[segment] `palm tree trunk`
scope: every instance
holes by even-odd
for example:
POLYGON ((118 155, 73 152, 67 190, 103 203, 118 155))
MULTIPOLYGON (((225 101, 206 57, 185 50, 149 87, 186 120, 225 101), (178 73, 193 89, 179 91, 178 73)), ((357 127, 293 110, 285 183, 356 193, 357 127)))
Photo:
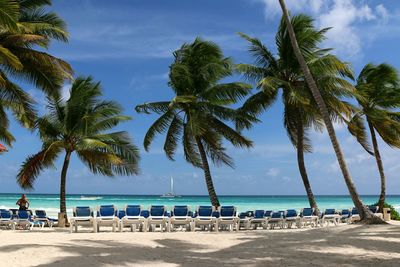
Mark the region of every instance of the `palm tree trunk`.
POLYGON ((304 130, 303 125, 301 120, 301 116, 300 113, 298 117, 297 132, 297 148, 296 146, 297 154, 297 159, 299 171, 301 175, 302 179, 307 195, 310 206, 310 207, 314 209, 316 214, 319 215, 320 213, 319 209, 317 204, 313 193, 311 187, 308 177, 304 161, 304 130))
POLYGON ((294 52, 304 75, 307 83, 317 104, 323 118, 325 124, 341 170, 350 195, 356 208, 357 208, 360 214, 361 220, 371 223, 376 221, 378 221, 372 218, 375 217, 363 204, 358 194, 355 186, 349 172, 342 152, 334 130, 332 122, 331 122, 327 108, 319 90, 302 54, 298 45, 296 38, 284 0, 279 0, 287 26, 289 35, 294 52))
POLYGON ((59 220, 59 225, 64 227, 66 222, 67 223, 66 203, 66 177, 69 164, 70 161, 71 151, 66 151, 66 153, 61 173, 60 192, 60 209, 61 219, 65 221, 61 222, 59 220))
POLYGON ((375 131, 373 126, 367 118, 367 120, 370 131, 373 146, 374 152, 374 154, 378 168, 381 180, 381 189, 380 196, 378 201, 379 211, 383 213, 384 202, 385 204, 386 186, 386 180, 384 172, 383 164, 381 158, 379 149, 376 137, 375 131))
POLYGON ((217 209, 220 205, 218 198, 215 191, 213 183, 209 166, 206 153, 205 152, 204 147, 199 137, 195 138, 197 144, 202 161, 203 169, 208 192, 210 200, 212 204, 217 209))

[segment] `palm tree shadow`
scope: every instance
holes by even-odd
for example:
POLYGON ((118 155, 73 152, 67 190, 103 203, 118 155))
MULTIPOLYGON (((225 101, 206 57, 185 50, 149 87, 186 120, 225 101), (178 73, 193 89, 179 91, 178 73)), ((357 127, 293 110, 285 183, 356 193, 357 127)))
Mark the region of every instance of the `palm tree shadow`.
MULTIPOLYGON (((377 265, 382 266, 398 266, 398 261, 400 257, 400 237, 396 235, 399 231, 400 227, 357 226, 352 229, 340 229, 341 227, 329 230, 323 228, 307 231, 295 231, 287 233, 278 230, 274 231, 267 231, 245 232, 236 239, 240 242, 235 245, 221 249, 216 249, 212 247, 200 244, 196 240, 184 241, 172 238, 166 235, 164 239, 156 239, 152 246, 148 246, 110 240, 103 241, 83 239, 77 239, 67 243, 53 246, 44 246, 35 244, 0 247, 1 251, 7 252, 22 249, 28 246, 39 246, 45 250, 48 247, 57 247, 68 255, 38 266, 98 266, 111 265, 124 266, 154 264, 181 266, 219 266, 232 265, 255 266, 369 266, 377 265)), ((224 234, 215 235, 216 240, 225 238, 224 234)), ((139 235, 132 234, 132 238, 140 238, 139 235)))

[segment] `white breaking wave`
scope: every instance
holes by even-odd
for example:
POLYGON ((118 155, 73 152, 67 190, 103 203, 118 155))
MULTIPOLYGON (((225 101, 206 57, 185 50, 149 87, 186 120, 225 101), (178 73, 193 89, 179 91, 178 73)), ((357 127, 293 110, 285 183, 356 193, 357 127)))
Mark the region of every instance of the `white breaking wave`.
POLYGON ((104 198, 102 197, 96 196, 92 197, 88 196, 80 196, 82 197, 78 198, 78 200, 98 200, 104 198))

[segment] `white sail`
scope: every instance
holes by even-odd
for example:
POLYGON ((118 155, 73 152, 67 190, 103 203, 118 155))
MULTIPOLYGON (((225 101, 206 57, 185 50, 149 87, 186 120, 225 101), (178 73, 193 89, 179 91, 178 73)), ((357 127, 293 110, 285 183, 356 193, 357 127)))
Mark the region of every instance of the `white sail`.
POLYGON ((171 198, 180 197, 182 196, 176 195, 175 196, 174 189, 174 181, 172 175, 170 178, 170 191, 167 193, 160 196, 160 197, 165 198, 171 198))

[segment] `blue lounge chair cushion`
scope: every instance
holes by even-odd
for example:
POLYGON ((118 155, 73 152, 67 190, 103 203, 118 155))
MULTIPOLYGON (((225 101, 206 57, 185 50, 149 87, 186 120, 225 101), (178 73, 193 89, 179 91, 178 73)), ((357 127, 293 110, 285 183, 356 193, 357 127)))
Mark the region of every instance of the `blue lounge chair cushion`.
POLYGON ((219 214, 221 213, 217 211, 213 211, 211 215, 213 217, 218 218, 222 215, 219 214))
POLYGON ((105 206, 101 205, 99 210, 99 214, 101 217, 105 216, 107 217, 116 215, 115 214, 115 210, 114 206, 110 205, 103 205, 105 206))
POLYGON ((141 212, 142 211, 140 206, 138 205, 129 205, 127 206, 125 211, 127 216, 140 216, 141 212))
POLYGON ((353 208, 351 213, 353 214, 351 215, 359 215, 359 213, 357 208, 353 208))
POLYGON ((47 219, 47 215, 45 211, 43 210, 35 210, 35 213, 36 217, 44 219, 47 219))
POLYGON ((118 210, 117 215, 118 218, 121 219, 126 215, 126 214, 125 210, 118 210))
POLYGON ((13 216, 11 211, 7 210, 1 210, 0 213, 0 218, 5 219, 12 219, 13 216))
POLYGON ((283 218, 282 212, 280 211, 276 212, 272 212, 271 217, 271 218, 275 219, 279 218, 283 218))
POLYGON ((140 214, 141 214, 142 217, 147 218, 150 216, 150 212, 147 210, 142 210, 140 214))
POLYGON ((286 211, 286 218, 298 217, 297 216, 297 211, 293 209, 290 209, 286 211))
POLYGON ((265 218, 264 217, 265 215, 265 211, 263 210, 255 210, 254 213, 254 218, 259 219, 265 218))
POLYGON ((240 215, 238 216, 240 219, 244 219, 247 218, 247 213, 246 212, 242 212, 238 214, 240 215))
POLYGON ((304 208, 302 212, 301 216, 312 216, 313 214, 313 209, 311 208, 304 208))
POLYGON ((341 211, 342 216, 343 215, 346 215, 350 214, 350 211, 347 209, 345 209, 341 211))
POLYGON ((271 210, 267 210, 264 215, 266 217, 271 217, 271 215, 273 211, 271 210))
POLYGON ((18 219, 25 220, 29 220, 30 218, 30 217, 29 213, 25 210, 20 210, 20 212, 19 210, 17 214, 18 218, 18 219))
POLYGON ((336 212, 336 210, 334 209, 326 209, 324 213, 324 215, 334 215, 336 212))
POLYGON ((367 207, 369 208, 368 209, 373 213, 377 213, 378 209, 378 207, 376 206, 371 205, 367 207))
POLYGON ((157 216, 155 217, 165 216, 165 207, 163 206, 151 206, 150 211, 150 216, 157 216))
POLYGON ((220 216, 223 217, 231 217, 235 216, 235 208, 232 206, 222 206, 220 210, 220 216))
POLYGON ((86 207, 88 206, 84 207, 76 207, 75 210, 75 216, 78 217, 90 217, 92 215, 91 212, 90 207, 86 207))
POLYGON ((212 216, 212 207, 210 206, 200 206, 198 209, 198 216, 201 217, 208 217, 212 216))
POLYGON ((175 206, 172 214, 174 215, 172 216, 188 216, 188 207, 186 206, 175 206))

